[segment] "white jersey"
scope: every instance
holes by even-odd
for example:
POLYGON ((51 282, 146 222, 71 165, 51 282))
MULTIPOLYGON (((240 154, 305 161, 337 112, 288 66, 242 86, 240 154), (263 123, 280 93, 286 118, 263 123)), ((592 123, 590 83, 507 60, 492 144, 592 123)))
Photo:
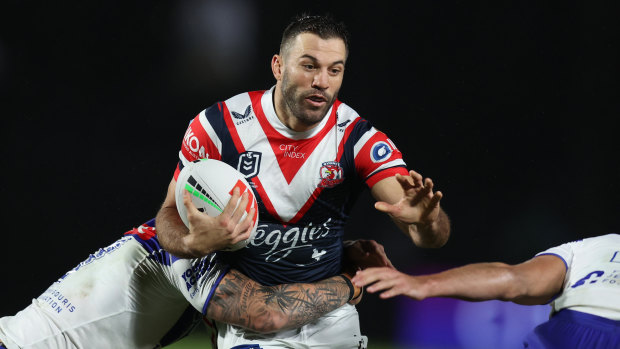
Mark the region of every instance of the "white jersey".
POLYGON ((589 238, 557 246, 540 253, 536 256, 550 254, 555 255, 564 260, 567 268, 563 290, 559 296, 551 303, 554 313, 566 308, 607 318, 613 320, 620 320, 620 234, 609 234, 602 236, 589 238))
MULTIPOLYGON (((0 340, 9 348, 47 349, 52 348, 140 348, 151 349, 161 347, 162 338, 175 334, 170 331, 176 331, 180 319, 188 307, 188 301, 203 315, 212 293, 227 270, 226 266, 215 262, 215 254, 199 259, 178 259, 161 249, 152 229, 144 224, 106 248, 99 250, 52 285, 26 308, 15 315, 0 318, 0 340)), ((200 313, 190 308, 192 315, 194 320, 201 318, 200 313)), ((178 335, 182 337, 187 329, 182 326, 178 335)))

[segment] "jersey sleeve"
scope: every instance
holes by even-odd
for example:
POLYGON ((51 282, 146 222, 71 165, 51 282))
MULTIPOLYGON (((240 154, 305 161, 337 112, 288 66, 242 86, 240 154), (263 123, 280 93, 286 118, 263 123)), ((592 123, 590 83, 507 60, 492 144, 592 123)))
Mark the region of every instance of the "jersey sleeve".
POLYGON ((572 262, 573 256, 573 249, 572 247, 575 242, 566 243, 559 246, 553 247, 541 252, 535 255, 536 257, 544 255, 553 255, 558 257, 563 260, 566 268, 568 271, 568 266, 570 266, 572 262))
POLYGON ((201 159, 208 158, 221 160, 221 150, 222 144, 210 120, 222 118, 222 112, 221 103, 217 103, 199 113, 190 123, 183 137, 181 148, 179 152, 179 160, 174 175, 175 180, 177 179, 180 171, 187 163, 201 159))
POLYGON ((407 175, 408 171, 401 153, 392 141, 388 138, 386 134, 372 127, 368 121, 358 122, 357 128, 358 138, 355 143, 354 150, 355 167, 357 172, 370 189, 376 183, 385 178, 393 176, 397 174, 407 175))
POLYGON ((171 276, 173 283, 186 299, 193 307, 204 315, 208 305, 222 279, 229 270, 229 266, 216 258, 216 254, 211 254, 198 259, 179 259, 173 258, 172 267, 173 272, 171 276))

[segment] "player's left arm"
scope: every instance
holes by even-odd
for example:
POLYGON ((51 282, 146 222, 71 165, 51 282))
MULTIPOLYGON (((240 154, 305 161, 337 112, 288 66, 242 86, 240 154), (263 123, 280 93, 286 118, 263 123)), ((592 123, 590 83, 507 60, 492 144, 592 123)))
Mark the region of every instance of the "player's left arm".
POLYGON ((249 278, 240 272, 233 269, 226 274, 218 286, 207 308, 206 317, 222 322, 231 324, 250 329, 257 332, 268 333, 289 329, 298 328, 343 305, 361 293, 361 288, 357 287, 352 290, 349 277, 343 274, 313 283, 284 284, 271 286, 265 286, 249 278), (349 279, 348 283, 345 278, 349 279))
POLYGON ((347 267, 342 274, 312 283, 301 283, 264 286, 234 269, 230 271, 224 276, 215 290, 214 294, 207 307, 206 316, 215 320, 236 325, 259 332, 268 333, 288 329, 298 328, 347 303, 355 305, 361 300, 363 292, 361 287, 356 287, 352 284, 351 277, 356 270, 371 267, 393 267, 382 245, 373 240, 345 241, 344 248, 345 256, 344 263, 347 267))
POLYGON ((371 188, 371 193, 376 200, 375 208, 388 214, 399 228, 409 236, 418 247, 435 248, 443 246, 448 240, 450 233, 450 222, 447 215, 440 206, 440 201, 443 195, 440 191, 433 192, 433 181, 429 178, 424 179, 421 175, 414 171, 409 171, 409 176, 404 176, 399 174, 382 179, 371 188))

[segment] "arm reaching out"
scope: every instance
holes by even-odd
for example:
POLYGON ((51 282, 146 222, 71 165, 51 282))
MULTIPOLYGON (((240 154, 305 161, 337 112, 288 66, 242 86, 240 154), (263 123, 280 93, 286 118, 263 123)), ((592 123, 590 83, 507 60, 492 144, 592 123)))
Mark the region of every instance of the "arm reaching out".
POLYGON ((444 195, 439 191, 433 192, 434 184, 430 178, 423 179, 421 175, 414 171, 410 171, 408 176, 397 175, 383 179, 374 185, 371 192, 373 196, 379 201, 374 204, 377 210, 387 213, 401 230, 410 236, 416 246, 435 248, 443 246, 448 240, 450 233, 450 223, 447 215, 441 208, 439 203, 444 195))
POLYGON ((561 291, 566 271, 565 263, 559 258, 552 255, 542 255, 517 265, 509 265, 502 263, 481 263, 471 264, 429 275, 411 276, 389 268, 371 268, 357 273, 353 280, 354 284, 359 287, 367 286, 366 290, 371 293, 380 292, 380 297, 385 299, 400 295, 404 295, 417 300, 421 300, 431 297, 443 297, 456 298, 471 301, 480 301, 496 299, 527 305, 544 304, 561 291))

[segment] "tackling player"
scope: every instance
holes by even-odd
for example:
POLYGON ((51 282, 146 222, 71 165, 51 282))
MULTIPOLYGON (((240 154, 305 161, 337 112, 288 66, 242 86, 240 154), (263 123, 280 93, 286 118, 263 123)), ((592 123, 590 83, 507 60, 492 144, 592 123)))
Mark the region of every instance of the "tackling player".
POLYGON ((476 263, 430 275, 410 276, 390 268, 371 268, 358 272, 353 279, 357 287, 367 286, 366 290, 371 293, 380 292, 380 297, 387 299, 401 294, 417 300, 433 297, 450 297, 473 301, 479 301, 497 299, 527 305, 551 303, 552 311, 550 320, 536 327, 526 338, 523 344, 524 348, 598 348, 602 349, 620 348, 620 234, 609 234, 564 244, 539 253, 532 259, 517 265, 509 265, 502 263, 476 263))

